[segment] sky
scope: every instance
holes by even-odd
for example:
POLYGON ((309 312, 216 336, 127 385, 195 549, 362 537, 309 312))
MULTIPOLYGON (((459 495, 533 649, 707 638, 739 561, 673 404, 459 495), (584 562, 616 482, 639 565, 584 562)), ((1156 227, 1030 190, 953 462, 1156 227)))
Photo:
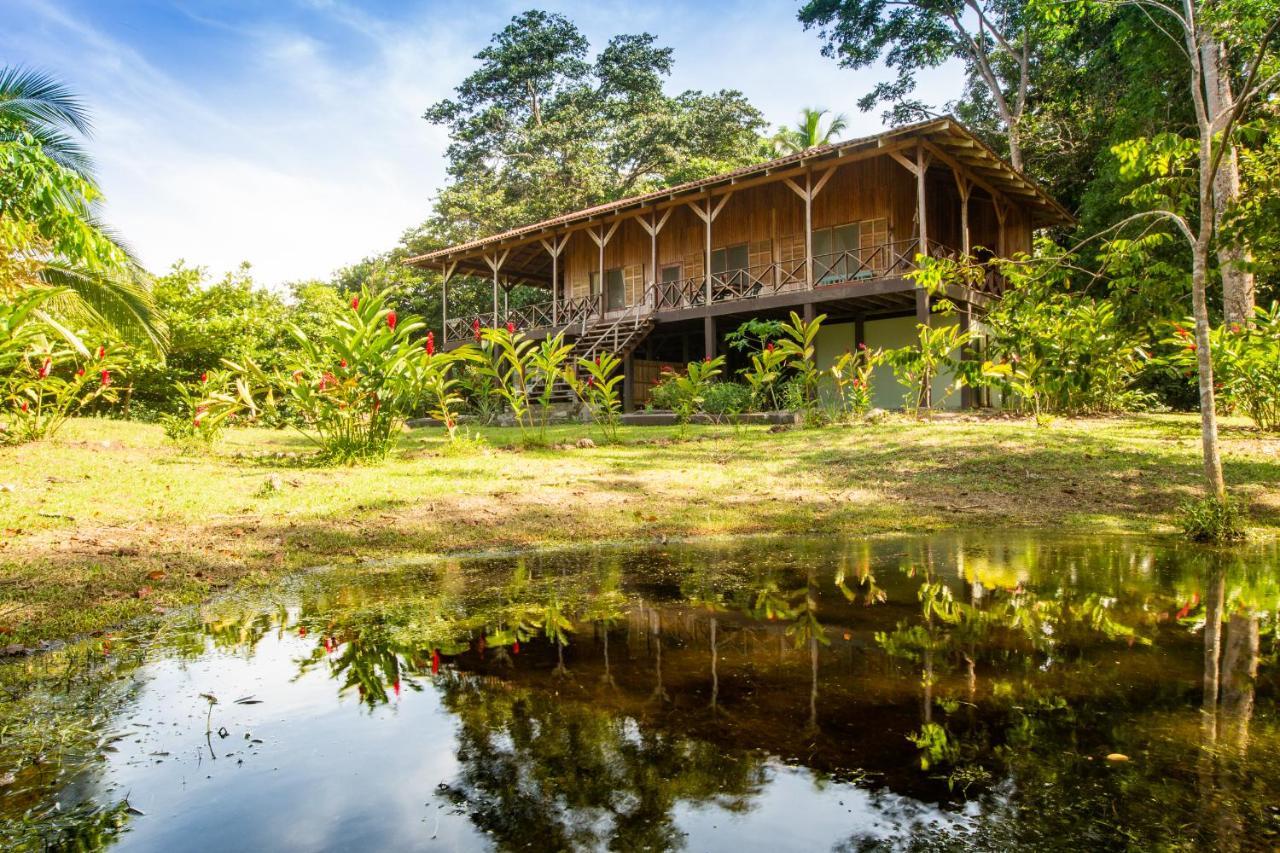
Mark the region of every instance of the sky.
MULTIPOLYGON (((404 231, 427 217, 432 198, 443 182, 447 133, 420 118, 427 106, 445 97, 477 65, 473 57, 514 15, 533 7, 559 12, 573 20, 597 49, 618 32, 650 32, 676 53, 669 90, 738 88, 762 111, 772 126, 792 122, 802 106, 823 106, 849 115, 851 138, 880 130, 880 112, 859 113, 855 101, 888 73, 882 69, 846 70, 821 55, 819 36, 798 24, 794 2, 576 2, 550 3, 311 0, 0 0, 0 64, 29 66, 52 73, 81 94, 94 116, 94 134, 89 143, 106 199, 105 216, 155 273, 181 260, 219 276, 247 260, 257 281, 271 287, 303 279, 327 278, 337 269, 393 246, 404 231)), ((920 78, 923 98, 937 105, 958 97, 962 80, 957 68, 944 68, 920 78)))

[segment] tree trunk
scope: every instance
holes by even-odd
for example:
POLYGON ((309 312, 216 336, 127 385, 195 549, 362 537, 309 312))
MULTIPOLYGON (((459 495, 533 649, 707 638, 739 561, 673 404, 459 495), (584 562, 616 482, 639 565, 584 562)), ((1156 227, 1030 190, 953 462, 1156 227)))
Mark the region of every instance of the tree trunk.
POLYGON ((1010 119, 1007 123, 1008 133, 1007 133, 1009 149, 1010 162, 1013 167, 1020 172, 1023 170, 1023 160, 1021 146, 1020 130, 1018 126, 1020 116, 1010 119))
MULTIPOLYGON (((1229 323, 1248 323, 1252 319, 1255 302, 1255 284, 1253 274, 1246 269, 1251 259, 1245 248, 1223 241, 1221 233, 1224 219, 1238 199, 1240 192, 1239 170, 1236 150, 1233 144, 1224 154, 1214 181, 1215 226, 1218 232, 1217 254, 1223 286, 1224 319, 1229 323)), ((1207 108, 1210 117, 1216 116, 1233 103, 1233 99, 1225 51, 1209 31, 1201 34, 1201 62, 1203 69, 1207 108)))
POLYGON ((1202 236, 1193 247, 1192 294, 1198 373, 1203 464, 1207 492, 1220 500, 1226 496, 1218 443, 1213 372, 1206 297, 1206 286, 1209 250, 1207 236, 1203 233, 1213 227, 1207 222, 1201 225, 1202 236))

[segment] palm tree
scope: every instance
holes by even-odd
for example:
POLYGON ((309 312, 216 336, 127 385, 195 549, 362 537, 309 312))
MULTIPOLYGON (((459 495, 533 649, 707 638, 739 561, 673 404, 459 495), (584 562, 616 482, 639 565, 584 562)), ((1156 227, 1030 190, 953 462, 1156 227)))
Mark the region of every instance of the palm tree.
POLYGON ((92 180, 93 168, 91 159, 77 140, 77 136, 88 137, 91 127, 88 112, 78 97, 52 76, 36 70, 14 66, 0 67, 0 140, 13 140, 23 133, 31 134, 51 158, 88 180, 92 180))
POLYGON ((0 250, 11 257, 24 256, 30 261, 29 274, 10 282, 0 281, 0 294, 15 287, 22 290, 45 289, 53 292, 36 315, 83 350, 70 328, 98 327, 145 340, 159 353, 165 342, 165 327, 152 297, 149 277, 124 242, 100 221, 94 200, 97 195, 92 159, 79 142, 92 128, 88 112, 78 97, 49 74, 19 67, 4 67, 0 69, 0 143, 24 144, 28 135, 47 159, 77 176, 83 191, 70 194, 61 201, 66 210, 120 250, 116 258, 98 258, 99 263, 87 264, 55 256, 29 245, 0 245, 0 250))
POLYGON ((824 128, 823 119, 830 111, 826 109, 816 108, 803 108, 797 125, 779 128, 772 141, 776 153, 781 156, 800 152, 835 141, 841 133, 848 128, 848 120, 844 114, 834 114, 824 128))

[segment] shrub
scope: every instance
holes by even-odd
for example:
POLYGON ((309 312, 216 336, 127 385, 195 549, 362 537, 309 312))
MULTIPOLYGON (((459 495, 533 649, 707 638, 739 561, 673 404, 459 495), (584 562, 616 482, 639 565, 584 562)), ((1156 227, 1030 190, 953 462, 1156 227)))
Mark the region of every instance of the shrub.
POLYGON ((120 363, 100 347, 95 357, 81 360, 73 350, 50 347, 42 337, 38 346, 21 355, 0 386, 3 402, 3 420, 0 424, 0 444, 15 444, 48 438, 55 434, 68 419, 98 401, 115 402, 120 363))
POLYGON ((816 365, 816 338, 827 315, 819 315, 813 320, 807 323, 794 310, 790 314, 790 321, 781 325, 782 337, 777 346, 778 350, 785 356, 787 366, 801 381, 803 392, 803 409, 809 413, 817 404, 817 392, 820 373, 816 365))
POLYGON ((751 410, 753 393, 750 387, 741 383, 726 381, 710 383, 703 393, 702 410, 708 414, 717 417, 733 417, 751 410))
POLYGON ((322 461, 347 463, 382 458, 390 450, 408 417, 420 410, 434 390, 438 402, 440 385, 434 374, 449 370, 458 362, 475 356, 469 349, 450 353, 448 358, 433 353, 430 339, 421 344, 413 335, 424 326, 415 318, 398 318, 395 311, 386 307, 386 296, 363 292, 311 335, 295 325, 289 328, 299 347, 284 369, 269 373, 248 359, 243 366, 227 362, 235 372, 235 393, 206 399, 207 411, 246 408, 256 416, 259 397, 268 414, 285 404, 300 415, 299 429, 318 446, 322 461))
POLYGON ((833 383, 833 398, 828 415, 833 420, 853 415, 858 416, 864 415, 871 407, 872 396, 871 377, 876 365, 882 358, 882 351, 868 349, 865 344, 859 344, 857 351, 847 351, 833 362, 827 372, 833 383))
POLYGON ((751 355, 751 366, 739 372, 750 388, 752 395, 752 405, 759 410, 774 411, 784 408, 792 408, 784 402, 785 365, 789 354, 769 342, 760 351, 751 355))
MULTIPOLYGON (((922 412, 930 412, 934 405, 943 401, 933 399, 932 386, 934 379, 945 370, 955 371, 959 366, 959 359, 952 355, 968 344, 971 335, 954 325, 932 326, 922 323, 917 325, 919 337, 918 345, 889 350, 884 354, 899 383, 907 388, 904 398, 904 407, 919 416, 922 412)), ((958 385, 958 381, 947 387, 945 396, 949 396, 958 385)))
POLYGON ((724 360, 722 355, 699 362, 690 362, 687 367, 685 373, 674 375, 671 381, 673 388, 671 407, 683 435, 693 415, 702 410, 708 390, 716 377, 720 375, 724 360))
POLYGON ((227 396, 228 376, 224 371, 202 373, 199 382, 193 385, 179 382, 174 384, 174 397, 177 408, 176 412, 161 415, 159 419, 167 439, 185 453, 211 449, 219 438, 228 420, 234 416, 238 407, 224 404, 232 401, 227 396), (223 405, 211 405, 211 400, 221 401, 223 405))
POLYGON ((604 352, 592 359, 578 358, 578 374, 566 369, 564 377, 577 397, 586 405, 595 423, 600 429, 605 439, 609 441, 616 441, 622 406, 618 388, 624 378, 620 370, 621 361, 610 353, 604 352), (586 373, 585 379, 581 377, 579 373, 586 373))
POLYGON ((1179 509, 1179 523, 1185 535, 1193 541, 1208 543, 1227 543, 1243 540, 1245 536, 1245 517, 1238 504, 1229 495, 1222 498, 1210 495, 1184 504, 1179 509))
MULTIPOLYGON (((1261 429, 1271 431, 1280 430, 1280 302, 1273 302, 1269 309, 1260 306, 1255 309, 1255 321, 1248 325, 1235 324, 1211 330, 1210 337, 1216 388, 1225 407, 1245 414, 1261 429)), ((1165 342, 1173 353, 1164 360, 1177 372, 1194 375, 1196 370, 1196 347, 1190 331, 1183 325, 1175 325, 1173 333, 1165 342)))

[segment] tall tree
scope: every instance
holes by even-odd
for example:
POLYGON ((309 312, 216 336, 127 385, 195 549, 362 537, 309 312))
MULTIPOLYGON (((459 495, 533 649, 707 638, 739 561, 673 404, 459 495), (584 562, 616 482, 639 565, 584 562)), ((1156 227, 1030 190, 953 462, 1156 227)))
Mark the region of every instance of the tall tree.
MULTIPOLYGON (((1275 0, 1178 0, 1177 4, 1153 0, 1119 0, 1119 4, 1140 8, 1159 31, 1181 45, 1189 73, 1189 85, 1196 135, 1193 145, 1197 193, 1189 216, 1169 209, 1154 210, 1150 214, 1172 222, 1191 247, 1191 290, 1197 356, 1203 463, 1208 494, 1222 501, 1226 495, 1219 448, 1207 292, 1212 269, 1213 247, 1220 220, 1216 208, 1221 167, 1234 150, 1236 132, 1250 108, 1280 88, 1280 55, 1275 48, 1280 31, 1280 3, 1275 0), (1239 84, 1229 104, 1223 105, 1221 82, 1211 67, 1225 48, 1239 57, 1239 84)), ((1178 147, 1167 146, 1156 155, 1166 157, 1178 147)))
POLYGON ((860 109, 869 110, 881 103, 889 104, 889 117, 897 123, 937 114, 938 108, 915 97, 916 74, 956 59, 964 63, 972 92, 988 100, 1001 121, 1010 161, 1018 170, 1023 168, 1023 133, 1039 37, 1035 18, 1022 0, 810 0, 801 7, 799 18, 806 28, 817 27, 824 42, 823 55, 837 59, 844 68, 859 69, 882 60, 898 74, 893 81, 880 83, 859 101, 860 109))
POLYGON ((657 45, 652 34, 617 35, 592 59, 588 41, 568 18, 542 10, 519 14, 476 56, 481 66, 459 84, 453 97, 430 106, 423 117, 450 130, 451 144, 447 152, 451 182, 438 197, 431 226, 445 241, 466 238, 749 163, 764 156, 758 133, 764 125, 760 114, 738 91, 665 93, 663 83, 672 68, 672 50, 657 45))
POLYGON ((17 66, 0 67, 0 140, 13 141, 22 133, 30 134, 52 159, 88 180, 92 179, 93 169, 91 159, 77 138, 89 135, 91 124, 88 112, 78 96, 54 77, 42 72, 17 66))
POLYGON ((780 128, 771 141, 776 153, 780 155, 800 152, 833 142, 848 128, 848 120, 844 114, 837 114, 824 124, 823 119, 830 111, 826 109, 814 108, 804 108, 796 125, 780 128))

